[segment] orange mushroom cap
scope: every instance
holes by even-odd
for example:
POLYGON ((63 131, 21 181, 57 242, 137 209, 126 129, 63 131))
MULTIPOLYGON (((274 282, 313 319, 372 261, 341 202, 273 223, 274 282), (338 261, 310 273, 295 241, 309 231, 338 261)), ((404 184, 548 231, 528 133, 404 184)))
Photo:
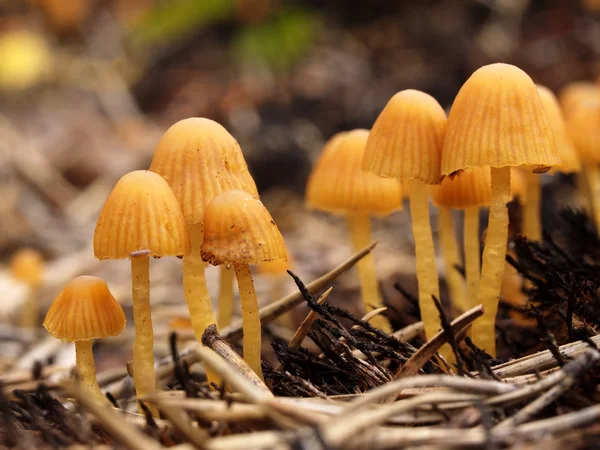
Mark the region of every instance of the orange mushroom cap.
POLYGON ((102 279, 92 276, 80 276, 68 282, 62 291, 55 299, 48 311, 43 325, 52 336, 67 342, 82 341, 109 337, 119 335, 125 327, 126 319, 122 308, 110 292, 107 285, 102 279))
POLYGON ((441 172, 446 176, 460 170, 489 166, 495 168, 526 165, 546 167, 559 164, 560 160, 556 152, 554 140, 539 96, 532 80, 523 70, 511 65, 498 63, 482 67, 473 73, 460 90, 450 111, 442 156, 441 172))
POLYGON ((44 264, 43 258, 40 252, 31 248, 24 248, 14 254, 10 262, 10 269, 14 277, 28 284, 35 286, 40 284, 42 280, 44 264))
MULTIPOLYGON (((269 275, 277 275, 286 273, 290 266, 290 261, 278 259, 276 259, 258 265, 258 272, 262 274, 269 275)), ((288 255, 289 258, 289 252, 288 255)))
POLYGON ((128 173, 120 179, 108 197, 99 215, 94 235, 94 252, 97 259, 114 259, 129 258, 134 251, 149 250, 148 256, 160 257, 165 256, 179 256, 184 254, 189 245, 186 223, 176 198, 166 181, 154 172, 140 170, 128 173))
POLYGON ((467 171, 462 171, 451 177, 445 177, 440 186, 431 186, 431 194, 432 200, 436 205, 455 209, 465 209, 470 207, 483 206, 488 206, 491 202, 491 172, 488 166, 467 171))
POLYGON ((574 145, 579 155, 584 162, 596 164, 600 162, 600 99, 592 99, 579 105, 577 109, 570 115, 567 121, 567 129, 574 145))
POLYGON ((258 197, 256 185, 249 171, 241 149, 237 142, 225 128, 216 122, 205 118, 189 118, 180 121, 169 128, 158 144, 149 170, 160 175, 167 180, 179 202, 187 222, 193 224, 202 222, 207 204, 220 193, 230 190, 241 190, 258 197))
POLYGON ((338 133, 327 142, 319 159, 309 178, 306 195, 306 200, 308 207, 340 214, 359 212, 377 215, 385 215, 402 208, 401 193, 401 184, 396 180, 381 178, 372 173, 363 171, 361 167, 366 143, 369 135, 369 131, 360 129, 354 131, 338 133))
POLYGON ((426 93, 409 89, 397 93, 388 102, 374 124, 367 142, 362 166, 364 170, 372 172, 381 177, 391 177, 403 180, 416 179, 428 184, 438 184, 441 180, 440 168, 442 147, 447 120, 445 112, 436 100, 426 93))
POLYGON ((577 81, 568 84, 561 89, 558 99, 565 118, 568 119, 575 110, 583 103, 593 100, 600 100, 600 86, 599 86, 591 82, 577 81))
POLYGON ((287 252, 283 238, 277 226, 261 201, 244 191, 235 190, 223 193, 217 196, 207 207, 204 222, 204 241, 202 245, 202 258, 213 265, 228 264, 259 264, 277 259, 287 260, 287 252))
POLYGON ((549 125, 554 135, 556 145, 556 149, 561 161, 561 163, 553 168, 553 170, 564 173, 580 172, 581 168, 581 162, 568 133, 566 123, 556 96, 547 87, 537 85, 537 90, 545 110, 549 125))

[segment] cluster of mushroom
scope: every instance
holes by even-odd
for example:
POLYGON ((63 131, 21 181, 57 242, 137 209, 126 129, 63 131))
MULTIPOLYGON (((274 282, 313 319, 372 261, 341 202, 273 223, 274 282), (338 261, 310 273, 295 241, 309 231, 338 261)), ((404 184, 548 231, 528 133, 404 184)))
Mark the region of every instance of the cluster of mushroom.
MULTIPOLYGON (((495 319, 504 272, 508 235, 508 202, 512 195, 519 194, 527 209, 525 229, 530 239, 540 239, 539 222, 539 175, 554 166, 557 171, 571 172, 580 169, 579 160, 566 136, 566 128, 555 98, 548 89, 536 86, 527 74, 515 66, 497 63, 479 68, 460 89, 448 116, 433 97, 415 90, 404 90, 393 96, 378 117, 371 131, 359 130, 334 136, 326 145, 308 184, 307 206, 346 215, 355 246, 369 240, 369 214, 385 215, 401 207, 400 182, 408 192, 415 248, 420 312, 428 339, 440 330, 440 318, 433 298, 439 299, 439 282, 430 220, 429 197, 440 207, 442 245, 448 268, 447 276, 454 305, 461 311, 481 303, 484 307, 484 315, 474 323, 471 332, 474 342, 490 354, 495 355, 495 319), (453 222, 449 209, 465 210, 464 233, 466 287, 455 268, 458 263, 458 253, 453 222), (479 231, 479 208, 488 206, 489 210, 488 230, 481 265, 479 231), (520 177, 525 178, 526 192, 522 192, 520 177)), ((369 310, 382 305, 372 259, 358 263, 365 309, 369 310)), ((389 325, 380 319, 379 326, 389 330, 389 325)))
MULTIPOLYGON (((120 179, 107 199, 98 219, 94 236, 94 254, 99 259, 131 259, 132 291, 135 338, 133 346, 133 376, 138 398, 156 392, 153 345, 154 341, 151 316, 149 267, 150 257, 183 256, 183 275, 184 293, 195 335, 199 342, 207 326, 217 323, 205 279, 205 262, 221 266, 225 285, 232 283, 231 274, 236 273, 241 298, 244 341, 244 358, 252 369, 261 377, 261 330, 257 299, 249 266, 275 260, 288 260, 283 239, 274 221, 260 200, 238 143, 221 125, 208 119, 190 118, 176 123, 164 135, 157 146, 150 169, 131 172, 120 179)), ((69 284, 55 301, 43 325, 55 336, 69 341, 104 337, 122 328, 123 322, 112 321, 113 327, 104 326, 94 314, 103 314, 103 305, 97 301, 110 297, 106 284, 102 294, 79 297, 69 294, 69 284)), ((91 347, 78 344, 77 351, 79 375, 90 374, 90 370, 79 363, 84 360, 83 353, 91 356, 91 347)), ((221 299, 221 308, 231 312, 231 289, 226 289, 230 297, 221 299)), ((219 383, 218 379, 209 373, 209 381, 219 383)), ((92 389, 97 393, 97 383, 92 389)))

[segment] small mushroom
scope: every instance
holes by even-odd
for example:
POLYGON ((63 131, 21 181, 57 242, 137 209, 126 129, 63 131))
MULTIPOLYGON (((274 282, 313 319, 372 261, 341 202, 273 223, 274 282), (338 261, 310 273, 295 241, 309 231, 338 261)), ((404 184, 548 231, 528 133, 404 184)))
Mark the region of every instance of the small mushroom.
POLYGON ((44 267, 44 263, 43 258, 40 252, 32 248, 24 248, 15 253, 10 262, 10 269, 13 276, 28 286, 29 289, 27 298, 22 310, 21 317, 21 326, 27 328, 34 328, 39 325, 38 318, 39 311, 38 300, 38 290, 41 285, 44 267))
POLYGON ((257 375, 262 378, 261 359, 261 325, 258 309, 258 304, 249 265, 259 264, 278 259, 287 261, 287 253, 283 238, 277 226, 269 213, 262 203, 252 195, 240 190, 233 190, 221 194, 214 198, 206 209, 204 220, 204 241, 202 245, 202 259, 214 265, 230 264, 235 270, 241 299, 243 331, 244 338, 243 345, 244 359, 257 375))
MULTIPOLYGON (((109 195, 99 215, 94 235, 94 254, 99 260, 112 259, 130 259, 132 272, 132 291, 135 338, 133 349, 133 375, 137 396, 141 397, 154 393, 156 389, 153 346, 154 338, 151 316, 149 262, 149 257, 182 256, 189 250, 189 244, 186 223, 176 198, 166 181, 160 176, 152 172, 140 170, 128 173, 120 179, 109 195)), ((157 415, 157 410, 152 408, 153 413, 157 415)))
POLYGON ((576 111, 581 104, 592 100, 600 100, 600 87, 596 84, 592 82, 580 81, 576 81, 570 83, 563 87, 559 93, 559 102, 566 120, 570 118, 572 113, 576 111))
MULTIPOLYGON (((357 130, 336 134, 327 143, 309 179, 306 194, 307 207, 342 215, 346 218, 354 251, 358 251, 371 243, 372 239, 370 215, 384 216, 402 208, 401 187, 397 180, 380 178, 371 173, 363 172, 361 168, 366 144, 369 134, 368 130, 357 130)), ((374 256, 370 253, 357 264, 361 287, 362 300, 366 313, 384 306, 377 282, 374 256)), ((389 322, 384 316, 378 315, 372 319, 373 325, 388 332, 392 331, 389 322)))
POLYGON ((442 155, 442 174, 448 176, 460 171, 480 167, 491 167, 492 202, 489 211, 488 227, 484 249, 481 279, 479 283, 477 303, 484 306, 484 315, 473 323, 471 332, 474 343, 494 357, 496 353, 495 340, 495 320, 504 271, 508 232, 508 213, 507 206, 511 193, 511 167, 527 166, 531 170, 538 171, 560 163, 555 147, 554 139, 534 83, 526 73, 512 65, 498 63, 482 67, 473 73, 460 90, 451 108, 442 155))
POLYGON ((68 283, 50 306, 43 324, 47 331, 55 338, 69 342, 75 342, 77 372, 81 383, 81 387, 99 402, 108 404, 108 400, 101 391, 97 382, 95 364, 92 348, 92 340, 118 336, 124 329, 127 322, 122 308, 112 295, 107 285, 102 279, 92 276, 79 276, 68 283))
MULTIPOLYGON (((439 313, 432 297, 439 298, 439 279, 435 262, 435 251, 431 229, 428 192, 426 185, 432 185, 441 183, 440 165, 442 147, 447 119, 444 111, 435 99, 426 93, 415 90, 404 90, 394 95, 381 112, 373 126, 366 145, 362 168, 381 177, 389 177, 408 182, 412 227, 415 245, 420 310, 427 338, 434 336, 441 328, 439 313)), ((444 349, 444 355, 450 356, 449 346, 444 349)))
MULTIPOLYGON (((288 252, 288 260, 286 261, 278 259, 266 262, 257 266, 258 273, 269 279, 270 285, 270 300, 274 302, 280 299, 283 295, 284 282, 287 280, 292 281, 287 272, 290 267, 291 260, 289 250, 288 252)), ((293 310, 291 310, 279 317, 279 323, 288 328, 294 328, 293 314, 293 310)))

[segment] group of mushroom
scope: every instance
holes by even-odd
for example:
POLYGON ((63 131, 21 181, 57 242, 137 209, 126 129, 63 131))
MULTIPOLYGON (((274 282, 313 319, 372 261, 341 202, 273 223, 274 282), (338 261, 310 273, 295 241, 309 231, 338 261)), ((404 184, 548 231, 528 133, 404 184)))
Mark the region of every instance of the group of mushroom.
MULTIPOLYGON (((429 199, 440 208, 440 233, 451 300, 458 311, 482 304, 485 311, 469 331, 475 344, 495 356, 495 318, 504 274, 508 235, 508 201, 519 192, 527 210, 523 228, 528 239, 541 240, 538 174, 549 170, 573 172, 581 170, 580 158, 593 162, 587 173, 593 209, 600 218, 600 176, 595 168, 600 158, 600 94, 568 99, 572 103, 567 114, 566 98, 561 107, 549 89, 537 87, 526 73, 511 64, 492 64, 478 69, 461 88, 448 115, 433 97, 417 90, 404 90, 391 97, 370 131, 361 129, 336 134, 327 142, 307 185, 307 206, 345 216, 354 248, 358 250, 372 242, 370 216, 385 216, 402 207, 403 189, 409 197, 415 248, 420 310, 427 339, 440 331, 440 316, 434 300, 439 299, 439 281, 430 221, 429 199), (464 211, 465 278, 456 270, 460 260, 450 208, 464 211), (480 263, 479 207, 489 207, 488 231, 480 263), (525 181, 526 193, 516 183, 522 176, 525 181)), ((209 324, 227 325, 232 311, 231 285, 234 272, 239 285, 243 324, 243 355, 249 366, 261 377, 261 327, 250 265, 287 259, 287 250, 277 226, 260 200, 238 143, 221 125, 208 119, 193 118, 179 121, 166 132, 158 144, 150 168, 125 174, 115 186, 98 217, 94 238, 94 254, 99 260, 130 258, 135 339, 133 346, 133 376, 138 398, 154 393, 155 385, 149 270, 150 257, 183 256, 183 287, 193 329, 199 342, 209 324), (217 322, 205 278, 205 263, 221 266, 221 292, 217 322)), ((90 340, 119 334, 125 326, 124 313, 102 280, 84 275, 70 282, 52 305, 43 324, 54 337, 76 342, 77 364, 82 385, 99 398, 105 400, 96 382, 90 340)), ((362 302, 367 312, 383 307, 372 253, 358 263, 362 302)), ((390 333, 391 327, 384 314, 372 317, 372 324, 390 333)), ((219 379, 208 372, 208 380, 218 385, 219 379)))

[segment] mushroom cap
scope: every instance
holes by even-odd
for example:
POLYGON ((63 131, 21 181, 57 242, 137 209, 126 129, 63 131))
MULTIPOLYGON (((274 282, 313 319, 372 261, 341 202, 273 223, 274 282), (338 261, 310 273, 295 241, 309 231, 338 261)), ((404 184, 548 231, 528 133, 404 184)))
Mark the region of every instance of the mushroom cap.
POLYGON ((277 275, 286 273, 290 266, 289 255, 288 253, 288 260, 275 259, 258 265, 257 268, 259 273, 266 275, 277 275))
POLYGON ((494 168, 525 165, 546 167, 559 164, 560 160, 556 152, 553 134, 549 127, 543 107, 533 81, 524 71, 512 65, 497 63, 482 67, 473 73, 460 90, 450 111, 442 156, 442 174, 448 175, 456 171, 488 166, 494 168))
POLYGON ((462 171, 453 176, 445 177, 440 186, 432 186, 431 191, 432 200, 436 205, 455 209, 465 209, 470 207, 483 206, 488 206, 491 202, 491 172, 489 167, 484 167, 466 171, 462 171))
POLYGON ((99 215, 94 235, 94 254, 99 260, 129 258, 133 251, 149 250, 148 256, 158 257, 183 255, 189 246, 189 241, 186 223, 176 198, 168 184, 160 175, 149 171, 140 170, 128 173, 119 180, 108 197, 99 215))
POLYGON ((189 118, 180 121, 171 126, 161 139, 155 151, 150 170, 160 175, 167 180, 180 204, 186 220, 190 225, 202 222, 207 205, 216 195, 229 190, 242 190, 258 197, 258 192, 254 180, 250 174, 239 144, 227 130, 217 122, 204 118, 189 118))
POLYGON ((44 264, 42 254, 38 251, 31 248, 24 248, 14 254, 10 261, 10 269, 13 276, 19 280, 31 285, 39 285, 42 280, 44 264))
POLYGON ((595 83, 582 81, 577 81, 568 84, 562 88, 559 94, 559 102, 565 118, 568 119, 581 103, 584 103, 592 99, 600 100, 600 86, 596 85, 595 83))
POLYGON ((355 212, 362 212, 377 215, 385 215, 402 208, 401 185, 397 180, 381 178, 370 172, 362 171, 362 163, 365 147, 369 134, 368 130, 358 129, 353 131, 339 133, 333 136, 326 144, 311 174, 307 185, 306 202, 308 207, 338 214, 345 214, 355 212))
POLYGON ((597 164, 600 160, 600 99, 590 99, 589 101, 581 103, 571 114, 567 120, 567 129, 574 145, 580 157, 584 162, 597 164))
POLYGON ((537 90, 543 105, 550 128, 553 133, 557 152, 562 163, 553 167, 554 171, 565 173, 579 172, 581 169, 581 163, 579 157, 568 133, 565 120, 556 97, 552 91, 545 87, 538 85, 537 90))
POLYGON ((250 194, 239 190, 232 190, 219 195, 207 206, 204 221, 204 241, 202 245, 202 258, 213 265, 228 264, 259 264, 277 259, 287 260, 287 252, 283 238, 277 226, 262 202, 250 194))
POLYGON ((447 120, 444 110, 434 98, 424 92, 408 89, 396 93, 388 102, 374 123, 367 142, 362 168, 382 177, 390 177, 402 180, 416 179, 426 184, 438 184, 441 180, 440 168, 441 155, 447 120))
POLYGON ((62 291, 55 299, 48 311, 43 325, 52 336, 67 342, 82 341, 109 337, 119 335, 125 327, 126 321, 123 309, 113 296, 104 280, 93 276, 80 276, 68 282, 62 291))

